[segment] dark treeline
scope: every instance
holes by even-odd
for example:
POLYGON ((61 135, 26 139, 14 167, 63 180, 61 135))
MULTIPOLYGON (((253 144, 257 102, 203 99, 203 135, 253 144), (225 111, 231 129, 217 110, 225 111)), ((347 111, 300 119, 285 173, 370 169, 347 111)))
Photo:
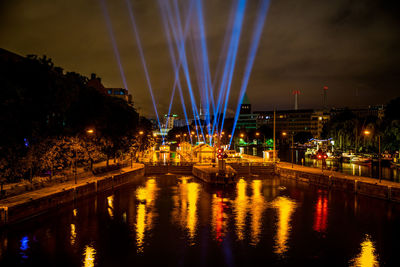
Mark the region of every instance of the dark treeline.
MULTIPOLYGON (((137 150, 137 146, 139 123, 139 117, 135 109, 123 100, 106 95, 87 85, 88 78, 74 72, 64 72, 60 67, 55 67, 51 60, 45 57, 29 56, 25 57, 0 57, 0 178, 12 181, 22 178, 28 178, 45 172, 50 174, 67 169, 75 164, 86 165, 92 167, 94 162, 104 159, 108 159, 118 157, 124 153, 137 150)), ((151 129, 151 124, 143 123, 142 131, 147 135, 151 129)), ((140 121, 146 121, 143 117, 140 121)))
POLYGON ((400 150, 400 97, 393 100, 388 103, 383 117, 379 118, 376 116, 365 116, 361 117, 348 110, 343 111, 335 116, 324 126, 323 133, 323 137, 328 138, 332 138, 335 142, 335 146, 344 151, 351 150, 358 152, 378 152, 379 138, 381 139, 381 151, 395 152, 400 150), (364 131, 369 131, 367 136, 364 131))

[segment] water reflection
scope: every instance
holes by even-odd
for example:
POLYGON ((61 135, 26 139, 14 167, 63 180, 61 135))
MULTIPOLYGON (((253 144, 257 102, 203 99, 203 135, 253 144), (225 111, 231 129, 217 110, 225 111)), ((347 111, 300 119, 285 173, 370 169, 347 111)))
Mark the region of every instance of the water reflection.
POLYGON ((28 236, 24 236, 20 241, 20 254, 23 259, 27 259, 28 257, 27 251, 29 247, 29 240, 28 236))
POLYGON ((88 244, 90 245, 86 245, 86 246, 83 253, 84 258, 83 262, 83 266, 86 267, 93 267, 95 262, 96 251, 93 246, 94 245, 88 244))
POLYGON ((328 207, 328 201, 327 192, 325 191, 319 190, 318 193, 318 199, 316 205, 315 203, 315 207, 314 222, 313 229, 318 232, 325 232, 327 228, 328 207))
POLYGON ((374 244, 371 240, 369 235, 366 235, 362 243, 361 244, 361 251, 355 258, 350 261, 351 266, 358 267, 375 267, 379 266, 379 263, 377 259, 378 257, 374 244))
POLYGON ((136 243, 138 252, 143 252, 143 248, 145 235, 145 230, 150 231, 153 226, 153 222, 155 215, 155 211, 154 206, 157 195, 156 193, 158 189, 156 180, 153 178, 151 178, 146 181, 145 187, 140 187, 136 189, 136 197, 139 202, 137 206, 136 217, 136 243))
POLYGON ((198 219, 197 209, 197 205, 199 193, 199 184, 194 182, 188 182, 188 177, 182 177, 178 183, 177 192, 172 197, 174 205, 172 212, 172 218, 174 222, 182 227, 187 229, 190 240, 192 245, 194 244, 194 238, 196 234, 197 225, 198 219))
POLYGON ((70 227, 71 228, 70 233, 71 231, 70 240, 70 244, 73 246, 75 244, 76 238, 76 228, 75 224, 71 224, 70 227))
POLYGON ((278 213, 277 232, 275 238, 275 253, 279 255, 283 255, 288 249, 288 245, 287 243, 291 229, 290 223, 291 217, 295 209, 295 202, 287 197, 279 196, 272 202, 272 206, 276 209, 278 213))
POLYGON ((253 245, 257 245, 260 239, 260 237, 262 229, 262 217, 263 213, 266 208, 266 203, 264 198, 262 194, 261 195, 262 185, 262 181, 260 180, 253 180, 252 183, 251 209, 250 211, 251 213, 251 244, 253 245))
POLYGON ((227 222, 227 217, 228 219, 226 212, 227 206, 227 202, 228 200, 222 196, 222 191, 219 191, 215 194, 213 194, 212 199, 212 219, 211 223, 213 232, 214 232, 215 238, 218 242, 222 242, 226 232, 227 222))
POLYGON ((114 195, 112 195, 107 197, 107 210, 109 215, 111 219, 114 217, 114 195))
POLYGON ((0 249, 0 259, 1 259, 7 250, 8 244, 8 240, 7 236, 1 236, 0 249))
POLYGON ((234 208, 235 220, 235 228, 237 237, 240 241, 244 239, 244 231, 246 220, 248 201, 246 194, 247 183, 244 179, 240 179, 237 183, 236 187, 237 193, 237 194, 236 198, 233 203, 234 208))

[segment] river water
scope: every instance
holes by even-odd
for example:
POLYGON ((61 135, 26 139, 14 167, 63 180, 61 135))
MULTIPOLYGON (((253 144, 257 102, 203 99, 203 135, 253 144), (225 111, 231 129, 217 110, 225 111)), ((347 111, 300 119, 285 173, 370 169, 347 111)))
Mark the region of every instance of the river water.
POLYGON ((227 188, 209 186, 190 176, 162 175, 163 176, 138 177, 128 186, 86 199, 2 230, 0 236, 0 266, 179 266, 372 266, 400 266, 399 252, 400 222, 399 204, 338 191, 329 191, 304 184, 298 184, 270 176, 241 178, 237 184, 227 188))

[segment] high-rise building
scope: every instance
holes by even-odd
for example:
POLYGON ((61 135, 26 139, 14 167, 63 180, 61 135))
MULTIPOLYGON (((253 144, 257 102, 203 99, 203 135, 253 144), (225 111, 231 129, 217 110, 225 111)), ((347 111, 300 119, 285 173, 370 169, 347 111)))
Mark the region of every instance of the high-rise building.
POLYGON ((175 119, 177 119, 178 116, 175 114, 165 114, 164 117, 164 127, 169 130, 173 128, 174 127, 174 123, 175 119))
POLYGON ((240 112, 236 127, 237 129, 244 130, 256 129, 257 124, 257 120, 258 114, 256 114, 252 113, 251 105, 247 95, 245 92, 244 98, 243 96, 241 107, 240 105, 240 112))

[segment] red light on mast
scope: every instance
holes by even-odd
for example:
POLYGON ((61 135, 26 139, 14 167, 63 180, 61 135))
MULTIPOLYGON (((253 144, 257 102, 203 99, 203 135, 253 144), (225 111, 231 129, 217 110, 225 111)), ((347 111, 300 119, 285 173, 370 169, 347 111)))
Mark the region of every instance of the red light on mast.
POLYGON ((323 87, 324 90, 328 90, 328 87, 326 86, 323 87))
POLYGON ((295 95, 300 95, 300 90, 293 90, 292 94, 295 95))

